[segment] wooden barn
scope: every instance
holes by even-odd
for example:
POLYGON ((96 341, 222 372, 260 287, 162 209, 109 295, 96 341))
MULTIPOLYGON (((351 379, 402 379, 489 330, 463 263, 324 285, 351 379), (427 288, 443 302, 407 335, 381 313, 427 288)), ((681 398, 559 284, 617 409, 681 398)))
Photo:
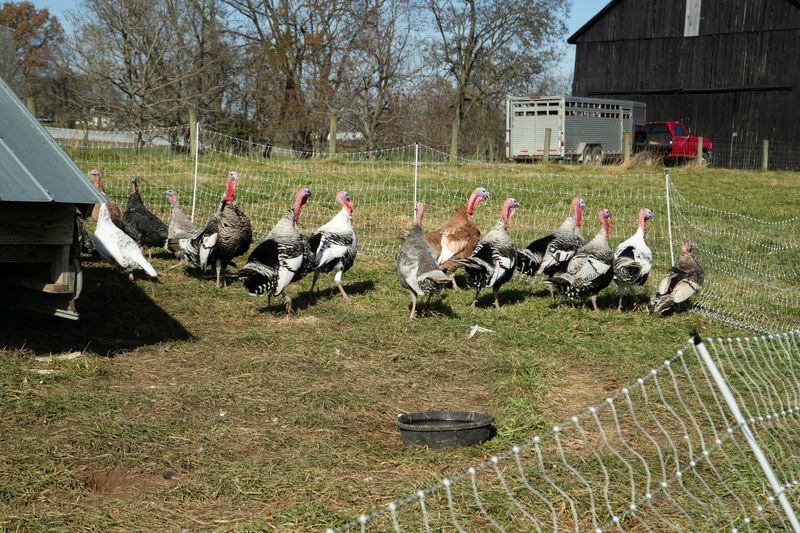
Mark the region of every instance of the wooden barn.
POLYGON ((648 120, 680 120, 695 134, 711 138, 715 143, 714 158, 727 156, 740 148, 756 149, 765 138, 775 147, 792 147, 795 151, 800 141, 800 0, 613 0, 567 40, 576 46, 573 95, 626 99, 646 102, 648 120))
POLYGON ((0 294, 0 305, 14 309, 26 308, 52 313, 69 318, 77 318, 73 303, 80 291, 81 280, 76 241, 76 217, 79 211, 86 213, 94 204, 104 201, 78 168, 31 114, 5 82, 0 77, 0 294))

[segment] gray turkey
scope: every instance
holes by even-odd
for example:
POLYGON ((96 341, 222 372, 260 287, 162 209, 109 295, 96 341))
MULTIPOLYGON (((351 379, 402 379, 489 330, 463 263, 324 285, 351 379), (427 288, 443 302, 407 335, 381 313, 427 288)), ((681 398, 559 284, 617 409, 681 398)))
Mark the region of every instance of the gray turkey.
POLYGON ((298 281, 312 270, 314 257, 307 237, 298 230, 297 225, 301 210, 311 194, 308 188, 302 187, 297 191, 294 204, 275 225, 264 239, 250 255, 246 263, 238 272, 239 279, 250 294, 256 296, 266 294, 271 302, 271 297, 283 294, 285 301, 287 317, 292 309, 292 300, 285 290, 290 283, 298 281))
POLYGON ((550 277, 562 271, 577 251, 586 243, 581 233, 582 211, 585 207, 585 201, 577 195, 571 202, 572 214, 566 218, 559 228, 552 233, 530 243, 527 248, 518 250, 517 255, 516 269, 523 274, 531 276, 542 274, 550 277))
POLYGON ((341 191, 336 194, 336 200, 343 208, 327 223, 315 230, 310 238, 311 249, 314 254, 313 268, 314 272, 311 290, 313 292, 320 273, 326 273, 336 270, 334 282, 344 299, 349 299, 341 283, 343 273, 350 269, 354 263, 357 253, 357 238, 352 226, 352 203, 347 192, 341 191))
POLYGON ((670 268, 658 285, 656 293, 652 299, 653 308, 651 310, 651 315, 661 316, 678 307, 696 293, 702 289, 704 282, 704 271, 693 252, 694 244, 690 242, 684 242, 677 264, 670 268))
POLYGON ((517 254, 516 245, 507 233, 508 223, 519 205, 515 198, 508 198, 504 201, 501 211, 501 215, 494 227, 481 239, 470 257, 457 260, 465 269, 467 286, 476 288, 475 296, 471 305, 475 307, 480 291, 485 288, 491 288, 493 292, 495 309, 499 309, 499 288, 513 277, 517 254))
POLYGON ((561 294, 572 300, 590 297, 594 310, 597 310, 596 298, 598 293, 610 284, 613 278, 613 253, 608 244, 608 237, 610 233, 610 223, 611 213, 606 209, 600 209, 598 213, 601 229, 592 240, 576 252, 568 264, 566 270, 549 278, 546 282, 558 290, 561 294))
POLYGON ((625 289, 629 289, 632 294, 637 286, 642 286, 647 280, 652 267, 652 252, 645 242, 646 234, 646 223, 653 218, 652 212, 646 208, 641 208, 638 214, 638 228, 634 235, 618 245, 614 253, 613 271, 619 292, 619 299, 618 310, 621 311, 625 289))
POLYGON ((433 294, 441 292, 444 288, 452 283, 452 277, 441 270, 436 259, 436 253, 427 240, 421 227, 421 223, 424 211, 424 204, 420 202, 416 205, 414 224, 396 255, 396 271, 400 285, 410 293, 412 302, 409 321, 413 320, 416 314, 416 305, 418 296, 428 295, 427 306, 433 294))
POLYGON ((123 217, 123 221, 125 228, 125 232, 136 242, 142 246, 163 246, 167 238, 167 226, 143 204, 138 188, 138 184, 136 176, 131 177, 131 191, 123 217))
POLYGON ((219 288, 225 281, 222 273, 226 266, 235 258, 247 252, 252 242, 252 227, 249 219, 236 204, 234 195, 238 177, 236 171, 231 171, 228 176, 226 188, 226 193, 214 215, 200 234, 191 239, 169 239, 167 248, 193 265, 205 270, 212 264, 216 266, 216 283, 219 288))
POLYGON ((167 189, 165 194, 171 207, 171 214, 168 229, 167 239, 177 239, 194 238, 202 232, 182 210, 179 204, 178 196, 176 191, 172 189, 167 189))

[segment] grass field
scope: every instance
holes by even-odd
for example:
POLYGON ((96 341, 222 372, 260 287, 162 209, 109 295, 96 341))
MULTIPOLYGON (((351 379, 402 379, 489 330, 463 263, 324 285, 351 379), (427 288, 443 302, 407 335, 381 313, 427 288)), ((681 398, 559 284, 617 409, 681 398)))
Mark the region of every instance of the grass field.
MULTIPOLYGON (((180 268, 167 271, 175 260, 156 250, 153 261, 162 282, 129 281, 86 257, 86 287, 79 301, 80 322, 2 311, 0 315, 0 432, 0 529, 11 531, 151 531, 156 530, 319 531, 426 486, 528 439, 623 387, 683 346, 692 328, 716 337, 744 333, 689 312, 658 321, 641 312, 616 313, 616 289, 603 292, 600 312, 552 302, 543 287, 515 279, 501 291, 502 310, 495 312, 486 293, 477 309, 468 308, 472 291, 450 292, 410 325, 407 321, 409 298, 396 281, 392 254, 360 257, 343 279, 352 301, 345 303, 327 278, 317 296, 309 294, 310 278, 291 288, 298 314, 284 319, 280 303, 249 297, 236 282, 223 289, 180 268), (497 436, 481 446, 453 451, 404 447, 394 425, 397 413, 430 409, 491 412, 496 418, 497 436), (82 352, 76 359, 38 362, 36 356, 82 352), (494 331, 467 338, 474 323, 494 331)), ((800 175, 789 173, 750 173, 685 168, 673 170, 684 194, 705 205, 768 219, 783 219, 796 212, 800 175)), ((581 170, 551 168, 552 173, 578 176, 581 170)), ((614 179, 620 169, 602 169, 596 172, 614 179)))

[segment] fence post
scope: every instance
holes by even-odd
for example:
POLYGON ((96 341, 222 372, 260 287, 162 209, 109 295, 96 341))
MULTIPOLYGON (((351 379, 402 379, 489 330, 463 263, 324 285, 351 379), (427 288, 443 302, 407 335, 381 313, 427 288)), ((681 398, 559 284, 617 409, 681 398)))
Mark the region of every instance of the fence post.
POLYGON ((551 141, 552 132, 552 128, 546 128, 544 132, 543 157, 542 162, 546 164, 549 163, 549 153, 551 141))
POLYGON ((752 433, 749 426, 743 416, 730 389, 710 355, 702 340, 697 333, 693 331, 691 339, 703 361, 704 365, 708 368, 713 379, 735 419, 737 425, 741 430, 748 444, 755 456, 770 485, 795 533, 800 533, 800 524, 786 496, 784 488, 778 480, 770 464, 752 433))
POLYGON ((762 160, 761 171, 767 171, 769 167, 769 139, 763 139, 762 152, 762 160))
POLYGON ((631 131, 625 131, 623 138, 623 163, 626 164, 630 162, 631 156, 631 131))
POLYGON ((329 140, 328 147, 329 155, 334 156, 336 153, 337 121, 338 119, 335 114, 330 115, 329 136, 329 140))
POLYGON ((189 111, 189 125, 190 145, 191 153, 195 153, 198 140, 196 135, 197 115, 196 109, 192 108, 189 111))
POLYGON ((672 267, 675 263, 674 258, 673 241, 671 219, 671 209, 670 186, 670 176, 668 171, 665 171, 665 181, 666 197, 667 217, 668 229, 669 245, 671 265, 672 267))
POLYGON ((698 165, 702 165, 703 161, 702 154, 703 156, 703 137, 698 135, 697 140, 697 147, 695 159, 695 163, 698 165))
POLYGON ((413 214, 415 215, 417 203, 418 177, 419 153, 419 144, 418 140, 415 144, 415 151, 414 174, 414 179, 413 196, 414 200, 413 207, 413 214))
POLYGON ((194 174, 193 193, 191 217, 191 221, 194 223, 197 194, 198 171, 199 157, 199 122, 195 121, 194 127, 193 129, 195 142, 194 143, 194 174))

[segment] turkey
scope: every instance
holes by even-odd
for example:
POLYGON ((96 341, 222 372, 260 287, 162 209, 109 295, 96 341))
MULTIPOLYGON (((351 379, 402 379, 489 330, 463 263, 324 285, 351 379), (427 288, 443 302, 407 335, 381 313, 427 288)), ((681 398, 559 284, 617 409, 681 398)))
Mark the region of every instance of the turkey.
POLYGON ((572 215, 567 217, 561 225, 552 233, 530 243, 527 248, 518 250, 517 257, 516 269, 523 274, 531 276, 542 274, 550 277, 563 271, 570 260, 581 247, 586 243, 581 233, 582 211, 585 207, 585 202, 581 197, 577 196, 571 201, 572 215))
POLYGON ((621 311, 626 287, 633 294, 636 287, 643 285, 647 280, 652 267, 652 252, 645 242, 646 234, 646 223, 654 217, 651 210, 643 207, 638 214, 638 228, 635 234, 617 246, 614 252, 613 272, 619 291, 619 299, 618 310, 621 311))
POLYGON ((274 226, 266 237, 250 255, 246 263, 238 272, 239 279, 251 295, 267 295, 271 303, 271 296, 284 295, 287 317, 292 309, 292 300, 284 291, 291 282, 298 281, 313 269, 314 257, 307 237, 298 230, 297 225, 301 210, 311 194, 308 188, 302 186, 296 193, 294 205, 274 226))
POLYGON ((479 293, 484 288, 492 288, 494 297, 494 305, 496 309, 500 309, 499 298, 499 288, 513 277, 517 254, 516 245, 507 233, 509 220, 520 204, 513 198, 508 198, 504 201, 501 211, 501 215, 494 227, 482 238, 469 258, 457 260, 465 268, 467 285, 476 288, 475 296, 471 306, 475 307, 479 293))
POLYGON ((96 252, 94 245, 85 228, 85 225, 80 216, 76 216, 75 219, 77 242, 80 252, 85 254, 92 255, 96 252))
POLYGON ((400 285, 410 292, 412 304, 409 321, 413 321, 416 314, 417 296, 428 295, 427 306, 433 294, 441 292, 444 288, 452 283, 452 277, 441 270, 436 259, 436 253, 422 231, 421 224, 424 211, 424 203, 420 202, 416 205, 414 224, 396 255, 396 271, 400 285))
POLYGON ((599 209, 598 218, 601 224, 601 229, 593 239, 575 253, 564 272, 557 274, 550 278, 545 282, 557 288, 561 294, 571 299, 579 299, 590 296, 595 312, 597 308, 596 298, 599 292, 610 284, 613 278, 613 253, 608 244, 608 237, 610 233, 610 223, 611 213, 606 209, 599 209))
POLYGON ((152 278, 157 278, 158 274, 145 258, 136 242, 129 236, 113 224, 105 203, 100 205, 97 224, 93 238, 95 248, 99 255, 113 266, 118 267, 123 271, 131 272, 137 270, 142 270, 152 278))
POLYGON ((352 203, 347 192, 341 191, 336 194, 336 202, 342 205, 342 209, 328 222, 314 231, 310 238, 311 249, 314 254, 313 268, 314 272, 311 290, 313 292, 320 273, 326 273, 336 270, 334 282, 344 299, 348 301, 348 297, 341 283, 342 276, 354 263, 357 252, 357 239, 352 227, 352 203))
POLYGON ((168 249, 184 260, 204 270, 213 263, 216 268, 216 281, 218 289, 225 280, 222 273, 226 266, 235 258, 247 252, 252 242, 252 228, 250 220, 236 205, 234 195, 238 177, 236 171, 231 171, 228 176, 226 192, 217 210, 202 232, 192 239, 170 239, 167 245, 168 249))
POLYGON ((131 179, 131 191, 123 217, 126 233, 142 246, 163 246, 167 238, 167 226, 159 219, 143 204, 138 188, 137 178, 134 175, 131 179))
POLYGON ((694 244, 690 242, 684 242, 677 264, 668 271, 660 282, 651 303, 655 305, 651 310, 651 315, 661 316, 674 309, 702 289, 704 281, 704 272, 693 252, 694 244))
MULTIPOLYGON (((107 196, 101 177, 100 173, 97 169, 93 169, 89 172, 89 176, 94 186, 101 194, 106 201, 106 205, 111 219, 115 226, 124 231, 125 229, 122 212, 118 205, 107 196)), ((95 220, 99 219, 100 204, 95 204, 90 217, 95 220)))
MULTIPOLYGON (((436 230, 427 234, 426 238, 436 253, 438 263, 445 273, 453 274, 459 266, 457 259, 470 257, 481 236, 480 232, 472 219, 474 210, 479 203, 489 197, 489 193, 481 186, 472 191, 466 203, 461 205, 451 217, 436 230)), ((453 288, 458 288, 453 279, 453 288)))
POLYGON ((165 193, 167 197, 168 201, 171 206, 171 215, 167 235, 167 239, 190 239, 194 238, 202 232, 182 210, 179 204, 177 192, 172 189, 168 189, 165 193))

